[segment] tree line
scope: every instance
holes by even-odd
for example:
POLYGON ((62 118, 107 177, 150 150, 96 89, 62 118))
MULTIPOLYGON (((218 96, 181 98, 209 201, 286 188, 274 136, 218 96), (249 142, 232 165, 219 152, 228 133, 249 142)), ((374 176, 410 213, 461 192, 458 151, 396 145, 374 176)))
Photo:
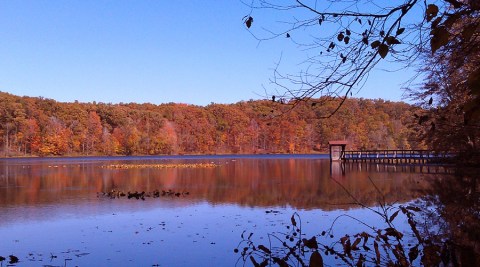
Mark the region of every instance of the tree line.
POLYGON ((294 109, 287 103, 263 100, 242 101, 234 104, 212 104, 205 106, 169 103, 160 105, 128 103, 113 104, 107 103, 81 103, 77 101, 70 103, 64 103, 40 97, 22 97, 0 92, 0 144, 2 156, 56 156, 89 155, 146 155, 252 153, 311 153, 327 151, 329 140, 349 140, 349 149, 410 149, 425 148, 424 144, 419 142, 410 126, 414 121, 418 108, 402 102, 351 98, 346 101, 341 109, 328 119, 320 119, 337 108, 339 99, 322 99, 322 105, 315 105, 319 99, 308 100, 296 105, 294 109))

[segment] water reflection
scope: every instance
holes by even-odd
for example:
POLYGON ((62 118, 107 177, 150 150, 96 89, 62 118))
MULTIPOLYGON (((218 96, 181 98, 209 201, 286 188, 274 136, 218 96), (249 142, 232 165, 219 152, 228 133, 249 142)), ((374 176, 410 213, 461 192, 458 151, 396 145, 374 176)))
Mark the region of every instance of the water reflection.
POLYGON ((379 173, 377 172, 385 173, 383 172, 411 173, 434 174, 453 174, 453 166, 449 165, 421 164, 389 164, 383 163, 361 162, 347 162, 333 161, 331 164, 331 173, 332 177, 336 177, 345 176, 347 172, 374 172, 379 173))
POLYGON ((60 161, 56 160, 38 162, 34 160, 17 162, 13 161, 3 161, 0 165, 0 207, 80 202, 90 198, 98 192, 105 192, 115 189, 126 191, 135 191, 172 190, 181 192, 190 191, 187 202, 206 201, 213 204, 234 204, 253 207, 288 206, 305 209, 325 209, 340 208, 336 205, 350 203, 351 199, 337 183, 341 184, 366 204, 375 204, 377 199, 373 181, 390 202, 397 201, 404 202, 418 196, 418 189, 424 185, 417 172, 392 172, 387 169, 373 169, 367 166, 362 169, 354 166, 347 166, 348 170, 342 173, 335 171, 336 165, 331 167, 329 161, 321 158, 314 159, 280 158, 271 157, 266 159, 246 158, 216 158, 136 160, 135 164, 158 162, 173 164, 211 162, 218 164, 216 168, 120 169, 101 168, 107 164, 132 163, 127 160, 98 160, 82 161, 77 159, 60 161))
MULTIPOLYGON (((179 157, 157 158, 152 157, 120 158, 26 159, 0 160, 0 209, 2 216, 0 222, 0 256, 17 255, 21 260, 20 266, 38 266, 39 261, 49 265, 86 266, 151 266, 157 264, 161 266, 233 266, 239 257, 233 251, 243 230, 253 231, 260 239, 268 233, 284 230, 293 212, 300 212, 306 231, 316 232, 320 222, 324 225, 340 214, 348 213, 374 224, 378 220, 358 209, 353 209, 352 199, 339 184, 346 188, 359 200, 368 205, 375 205, 379 196, 372 181, 389 202, 405 202, 417 197, 419 189, 423 187, 425 178, 414 172, 357 171, 351 170, 339 175, 333 175, 329 160, 324 156, 236 156, 224 157, 212 156, 208 157, 179 157), (97 198, 97 192, 105 192, 113 189, 132 191, 174 190, 178 192, 189 191, 189 196, 150 198, 144 200, 97 198), (212 163, 219 164, 214 168, 123 169, 110 169, 101 167, 110 164, 165 164, 212 163), (184 257, 186 250, 191 257, 184 257), (50 260, 50 254, 58 257, 50 260)), ((352 222, 345 222, 339 229, 342 233, 355 233, 359 230, 352 222)))

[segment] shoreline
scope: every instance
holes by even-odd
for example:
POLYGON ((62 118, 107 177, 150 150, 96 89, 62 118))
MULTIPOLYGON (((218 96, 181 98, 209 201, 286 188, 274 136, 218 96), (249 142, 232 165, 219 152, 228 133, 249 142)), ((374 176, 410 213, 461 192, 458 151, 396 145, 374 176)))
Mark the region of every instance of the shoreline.
POLYGON ((259 157, 296 157, 309 156, 307 157, 323 156, 327 157, 330 155, 326 152, 324 153, 273 153, 251 154, 186 154, 164 155, 73 155, 51 156, 13 156, 7 157, 1 155, 0 160, 29 159, 58 159, 91 158, 91 159, 98 158, 120 158, 118 159, 127 158, 186 158, 190 157, 201 158, 219 158, 223 157, 232 158, 259 157))

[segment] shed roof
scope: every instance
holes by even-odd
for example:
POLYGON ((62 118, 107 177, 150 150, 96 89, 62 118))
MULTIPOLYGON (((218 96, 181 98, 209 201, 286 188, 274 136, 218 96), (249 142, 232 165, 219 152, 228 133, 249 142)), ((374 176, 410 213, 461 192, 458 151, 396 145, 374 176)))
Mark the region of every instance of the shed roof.
POLYGON ((332 140, 334 141, 329 141, 329 145, 347 145, 348 143, 348 141, 344 140, 332 140))

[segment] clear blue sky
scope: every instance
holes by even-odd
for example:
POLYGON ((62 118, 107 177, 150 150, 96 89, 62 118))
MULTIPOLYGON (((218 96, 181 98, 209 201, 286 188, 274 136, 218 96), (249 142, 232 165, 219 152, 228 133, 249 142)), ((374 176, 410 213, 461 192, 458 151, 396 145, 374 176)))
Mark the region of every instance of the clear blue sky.
MULTIPOLYGON (((0 0, 0 91, 23 96, 41 96, 64 102, 78 101, 85 102, 93 101, 110 103, 129 102, 161 104, 171 102, 205 105, 212 103, 232 103, 245 100, 262 98, 265 92, 263 86, 270 89, 269 80, 272 76, 272 69, 281 56, 288 58, 286 68, 294 70, 302 59, 297 48, 287 40, 276 40, 258 43, 245 28, 241 19, 251 11, 238 0, 210 1, 204 0, 146 1, 101 0, 63 1, 39 0, 26 1, 18 0, 12 1, 0 0)), ((355 97, 380 98, 397 101, 401 99, 400 84, 407 78, 401 73, 373 72, 369 81, 355 97)))

